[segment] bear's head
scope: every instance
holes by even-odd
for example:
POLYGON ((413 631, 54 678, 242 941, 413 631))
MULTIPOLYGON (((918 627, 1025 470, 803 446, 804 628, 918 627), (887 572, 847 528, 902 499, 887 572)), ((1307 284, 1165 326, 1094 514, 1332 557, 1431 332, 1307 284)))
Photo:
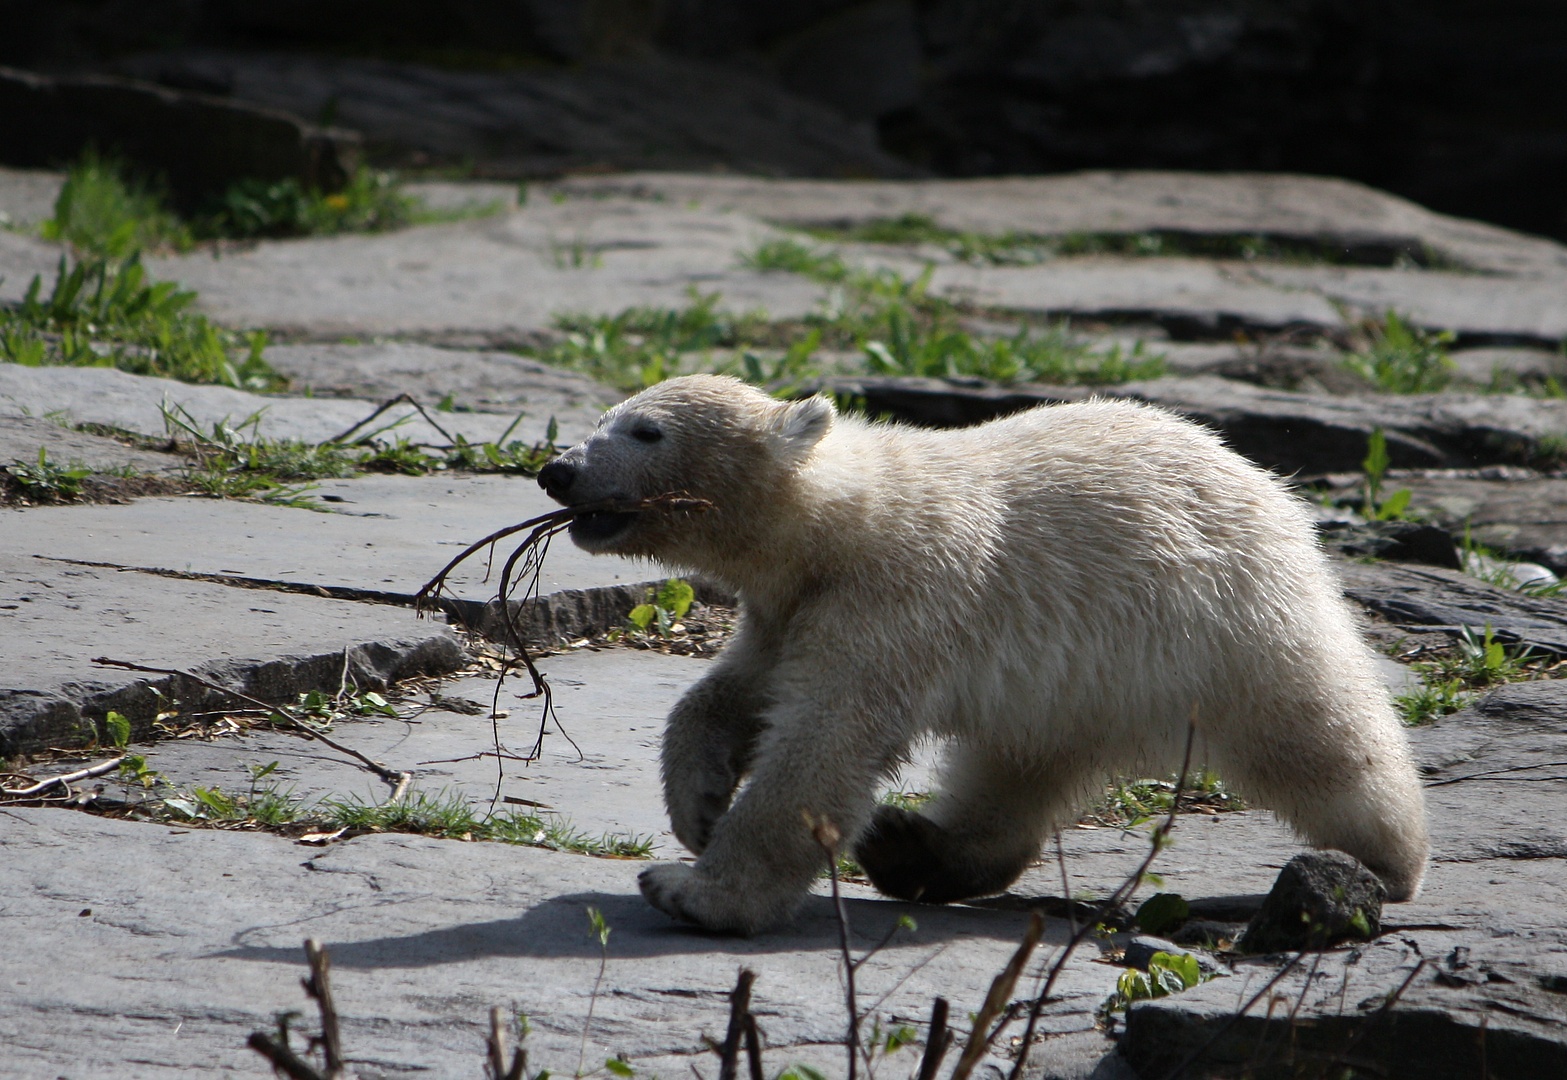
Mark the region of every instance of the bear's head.
POLYGON ((539 483, 551 497, 569 507, 606 501, 629 506, 664 495, 687 496, 710 504, 700 511, 659 507, 586 513, 569 526, 572 541, 589 552, 652 558, 668 564, 715 572, 739 552, 750 552, 772 522, 800 510, 790 495, 791 482, 833 424, 836 415, 831 402, 821 396, 784 403, 734 378, 695 374, 659 383, 605 412, 592 435, 541 469, 539 483))

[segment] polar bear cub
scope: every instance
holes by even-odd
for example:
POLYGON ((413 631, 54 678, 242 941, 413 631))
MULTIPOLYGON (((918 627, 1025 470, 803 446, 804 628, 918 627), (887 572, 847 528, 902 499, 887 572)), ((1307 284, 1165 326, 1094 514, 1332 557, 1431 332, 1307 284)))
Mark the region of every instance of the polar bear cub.
POLYGON ((670 713, 661 756, 665 796, 675 836, 699 857, 693 865, 657 864, 640 875, 643 895, 665 913, 715 930, 752 933, 786 920, 825 863, 809 822, 832 821, 881 892, 936 903, 1003 891, 1109 774, 1174 771, 1195 720, 1196 754, 1248 798, 1274 810, 1312 844, 1353 854, 1379 876, 1395 901, 1416 893, 1429 851, 1421 788, 1399 723, 1303 508, 1276 478, 1228 450, 1214 433, 1156 408, 1109 400, 1038 408, 959 431, 931 431, 840 416, 822 396, 784 404, 732 378, 696 375, 656 385, 606 412, 593 434, 542 470, 539 483, 566 506, 682 492, 711 502, 706 512, 666 509, 587 514, 572 522, 571 538, 586 551, 648 558, 731 588, 740 599, 741 621, 732 643, 670 713), (937 794, 920 814, 875 804, 878 789, 925 735, 947 744, 937 794))

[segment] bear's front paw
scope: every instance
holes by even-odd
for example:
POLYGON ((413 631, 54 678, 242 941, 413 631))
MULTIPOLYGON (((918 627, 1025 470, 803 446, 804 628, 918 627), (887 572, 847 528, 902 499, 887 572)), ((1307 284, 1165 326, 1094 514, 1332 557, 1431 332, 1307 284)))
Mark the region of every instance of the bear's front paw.
POLYGON ((725 888, 694 867, 676 863, 661 863, 643 870, 639 876, 639 885, 644 898, 654 907, 676 918, 713 931, 746 935, 761 930, 774 921, 761 905, 754 903, 755 896, 750 891, 725 888))
POLYGON ((725 777, 705 776, 693 782, 681 785, 671 785, 679 791, 666 791, 666 802, 670 817, 672 830, 679 841, 694 854, 702 854, 710 841, 715 824, 729 808, 734 786, 725 777))

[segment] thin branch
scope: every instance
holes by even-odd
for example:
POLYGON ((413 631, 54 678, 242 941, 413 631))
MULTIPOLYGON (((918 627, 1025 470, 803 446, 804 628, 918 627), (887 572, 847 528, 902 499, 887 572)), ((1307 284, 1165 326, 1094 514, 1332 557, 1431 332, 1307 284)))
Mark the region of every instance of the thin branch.
MULTIPOLYGON (((1009 1075, 1009 1080, 1020 1080, 1031 1049, 1032 1040, 1045 1003, 1071 955, 1108 913, 1126 901, 1141 884, 1152 864, 1164 847, 1175 824, 1182 796, 1186 789, 1197 730, 1195 705, 1189 722, 1181 769, 1173 792, 1170 810, 1164 821, 1151 837, 1149 852, 1132 874, 1125 879, 1112 894, 1098 905, 1092 917, 1074 929, 1066 945, 1051 967, 1043 987, 1031 1005, 1018 1056, 1009 1075)), ((1065 882, 1065 864, 1062 856, 1062 874, 1065 882)), ((1071 912, 1070 897, 1066 898, 1071 912)))
POLYGON ((841 893, 838 870, 838 852, 842 834, 833 822, 824 820, 813 824, 813 836, 826 853, 830 882, 831 894, 838 928, 839 944, 845 979, 845 999, 848 1016, 848 1024, 845 1040, 848 1058, 847 1080, 856 1080, 859 1056, 861 1052, 859 1030, 860 1016, 857 1004, 855 976, 857 966, 853 960, 849 942, 849 926, 847 910, 841 893))
POLYGON ((289 716, 278 706, 271 705, 257 698, 183 670, 148 666, 104 657, 91 658, 92 664, 140 672, 188 679, 215 692, 248 702, 266 712, 269 716, 284 721, 280 726, 321 742, 329 747, 358 761, 384 781, 396 787, 410 777, 409 773, 391 768, 382 763, 374 761, 358 751, 344 745, 289 716))
POLYGON ((720 1049, 720 1064, 718 1080, 738 1080, 738 1065, 740 1048, 747 1029, 746 1021, 750 1016, 749 1010, 751 989, 756 977, 755 972, 749 969, 741 969, 735 986, 730 995, 730 1016, 725 1040, 720 1049))
MULTIPOLYGON (((377 418, 398 404, 410 404, 434 428, 447 439, 450 445, 455 446, 457 441, 444 427, 433 419, 419 401, 406 392, 388 400, 363 419, 359 421, 337 436, 327 440, 320 445, 342 444, 353 433, 367 426, 377 418)), ((385 431, 397 426, 408 418, 404 417, 391 424, 356 440, 356 444, 364 443, 385 431)))
POLYGON ((321 1018, 322 1032, 320 1040, 325 1061, 324 1080, 341 1080, 345 1072, 338 1015, 335 1006, 329 980, 330 963, 325 948, 315 939, 306 939, 305 950, 311 970, 311 977, 303 982, 308 995, 316 1000, 321 1018))
POLYGON ((247 1038, 247 1045, 269 1060, 275 1071, 283 1073, 293 1080, 326 1080, 326 1078, 307 1061, 296 1054, 286 1045, 264 1032, 254 1032, 247 1038))
POLYGON ((947 1026, 949 1004, 946 998, 938 997, 934 1001, 925 1048, 915 1080, 934 1080, 944 1057, 954 1040, 954 1034, 947 1026))
POLYGON ((527 1052, 520 1044, 513 1053, 509 1067, 506 1062, 507 1054, 507 1027, 504 1010, 499 1006, 493 1006, 490 1012, 490 1029, 486 1045, 489 1080, 523 1080, 526 1069, 527 1052))
POLYGON ((966 1080, 989 1047, 1005 1022, 995 1023, 1005 1011, 1016 983, 1043 934, 1043 916, 1036 911, 1030 913, 1030 920, 1022 941, 1007 964, 994 979, 984 1002, 972 1025, 971 1033, 950 1080, 966 1080), (996 1025, 987 1038, 984 1033, 992 1024, 996 1025))
POLYGON ((109 761, 104 762, 70 773, 47 778, 37 782, 26 788, 0 788, 0 797, 7 799, 26 799, 35 797, 57 785, 68 785, 78 781, 97 777, 113 771, 126 759, 124 754, 109 761))
POLYGON ((1171 1071, 1165 1075, 1164 1080, 1176 1080, 1237 1023, 1289 973, 1299 966, 1304 955, 1298 952, 1270 978, 1251 998, 1247 999, 1240 1009, 1231 1015, 1199 1046, 1171 1071))

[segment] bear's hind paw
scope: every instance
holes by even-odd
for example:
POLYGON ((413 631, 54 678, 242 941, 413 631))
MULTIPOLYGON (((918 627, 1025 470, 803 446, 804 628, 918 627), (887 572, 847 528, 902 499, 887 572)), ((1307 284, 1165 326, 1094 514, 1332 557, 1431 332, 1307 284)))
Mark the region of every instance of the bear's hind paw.
POLYGON ((748 891, 725 888, 694 867, 677 863, 661 863, 643 870, 639 875, 639 886, 644 897, 652 906, 677 919, 717 932, 747 935, 766 928, 776 921, 758 905, 745 903, 743 898, 748 891))

